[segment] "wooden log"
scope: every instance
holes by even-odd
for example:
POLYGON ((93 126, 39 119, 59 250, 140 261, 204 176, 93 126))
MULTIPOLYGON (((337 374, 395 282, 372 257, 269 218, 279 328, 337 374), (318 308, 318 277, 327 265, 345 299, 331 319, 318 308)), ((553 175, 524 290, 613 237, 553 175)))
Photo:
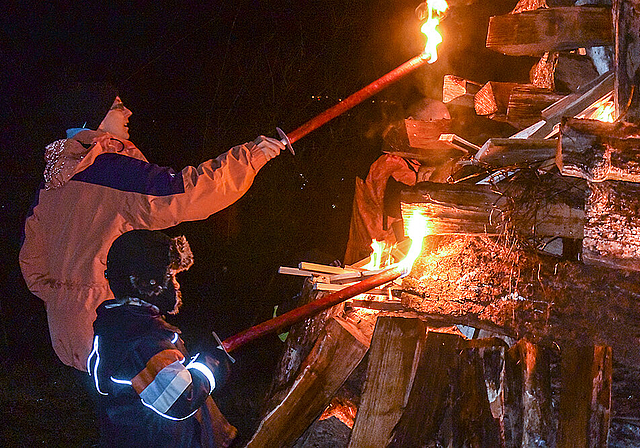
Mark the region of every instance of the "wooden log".
POLYGON ((455 369, 450 373, 453 385, 451 401, 452 430, 450 446, 500 447, 502 443, 502 433, 499 420, 494 418, 489 401, 480 349, 466 349, 459 352, 459 359, 455 369))
POLYGON ((450 386, 450 371, 458 361, 458 353, 462 338, 456 335, 441 333, 429 332, 426 339, 425 346, 421 353, 415 377, 407 401, 405 410, 393 431, 391 439, 387 447, 391 448, 429 446, 429 442, 435 441, 436 434, 441 424, 445 411, 445 407, 450 386))
POLYGON ((401 210, 406 223, 415 209, 429 217, 429 231, 435 235, 495 235, 501 233, 507 224, 523 235, 549 236, 573 238, 581 238, 584 230, 584 211, 581 204, 568 204, 560 201, 559 197, 541 205, 533 204, 522 204, 518 210, 509 211, 519 218, 504 222, 505 214, 509 209, 508 199, 490 185, 446 184, 423 182, 414 187, 401 192, 401 210))
POLYGON ((474 96, 480 89, 482 85, 455 75, 445 75, 443 79, 443 86, 442 101, 446 104, 457 105, 469 107, 474 107, 474 96))
POLYGON ((549 356, 545 349, 526 340, 521 340, 511 350, 515 351, 515 356, 518 360, 514 374, 522 377, 522 381, 516 379, 516 384, 521 384, 522 428, 521 446, 555 446, 556 432, 552 408, 550 371, 549 356))
POLYGON ((530 83, 537 87, 546 89, 555 90, 555 68, 559 59, 559 52, 546 52, 536 64, 534 65, 530 71, 530 83))
POLYGON ((334 318, 328 322, 310 354, 306 359, 296 380, 282 401, 264 417, 253 437, 246 446, 251 447, 289 447, 321 413, 327 406, 336 392, 363 358, 368 348, 369 341, 360 334, 354 325, 340 319, 334 318))
POLYGON ((429 121, 419 120, 409 118, 405 120, 406 130, 410 146, 414 148, 420 148, 429 150, 448 149, 450 148, 446 145, 439 140, 439 136, 450 132, 452 119, 445 119, 429 121))
POLYGON ((514 14, 509 14, 491 17, 487 34, 486 47, 507 55, 518 56, 542 56, 545 52, 573 50, 578 48, 609 45, 613 44, 611 8, 594 7, 559 7, 557 8, 546 8, 514 14))
POLYGON ((613 17, 615 48, 614 62, 616 75, 616 85, 614 91, 614 100, 618 117, 623 116, 626 121, 636 123, 640 122, 640 95, 638 95, 639 84, 638 73, 638 67, 640 63, 640 52, 638 48, 638 29, 640 29, 640 2, 636 0, 614 0, 613 5, 613 17))
POLYGON ((640 183, 640 126, 626 123, 607 123, 596 120, 564 119, 561 125, 560 137, 556 162, 563 175, 579 177, 592 182, 601 182, 607 180, 615 180, 640 183))
POLYGON ((474 160, 495 167, 505 167, 521 165, 528 165, 554 158, 556 153, 557 139, 541 139, 491 138, 483 145, 478 153, 474 156, 474 160))
POLYGON ((583 259, 585 263, 635 271, 640 271, 640 184, 636 183, 611 181, 590 184, 591 193, 587 201, 585 212, 585 222, 583 246, 583 259))
POLYGON ((541 88, 533 86, 525 86, 514 87, 509 96, 508 104, 506 114, 507 121, 516 127, 526 127, 542 119, 541 111, 546 108, 565 96, 558 94, 547 88, 541 88))
POLYGON ((509 102, 509 97, 513 89, 520 86, 526 86, 528 85, 509 82, 501 82, 489 81, 474 95, 474 106, 476 114, 484 116, 494 114, 501 114, 506 115, 509 102))
POLYGON ((568 345, 562 349, 561 366, 561 384, 559 404, 557 448, 606 448, 611 409, 612 363, 612 352, 610 347, 589 345, 579 346, 568 345))
POLYGON ((409 390, 411 386, 426 335, 426 328, 423 322, 418 319, 409 319, 389 317, 381 317, 377 320, 371 343, 365 384, 350 440, 349 447, 378 447, 385 446, 404 409, 409 390))

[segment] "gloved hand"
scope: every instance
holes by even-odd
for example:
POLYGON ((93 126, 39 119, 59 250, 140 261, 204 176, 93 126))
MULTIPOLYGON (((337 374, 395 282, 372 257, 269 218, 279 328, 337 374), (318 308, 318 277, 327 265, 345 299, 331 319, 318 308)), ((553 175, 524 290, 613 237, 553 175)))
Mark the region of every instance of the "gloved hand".
POLYGON ((261 135, 254 140, 254 142, 258 148, 261 150, 266 157, 267 161, 279 155, 281 151, 285 149, 285 145, 280 141, 274 138, 266 137, 261 135))

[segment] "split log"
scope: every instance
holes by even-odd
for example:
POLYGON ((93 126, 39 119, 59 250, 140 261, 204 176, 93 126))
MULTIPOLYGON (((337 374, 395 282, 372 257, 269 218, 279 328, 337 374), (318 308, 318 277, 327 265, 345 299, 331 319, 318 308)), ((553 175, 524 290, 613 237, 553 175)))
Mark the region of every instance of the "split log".
POLYGON ((368 348, 369 341, 361 335, 355 326, 344 320, 334 318, 327 324, 301 369, 301 372, 283 400, 272 410, 264 418, 246 447, 289 447, 323 411, 330 402, 333 396, 363 358, 368 348))
MULTIPOLYGON (((518 217, 507 223, 504 219, 508 210, 507 199, 490 185, 442 184, 423 182, 414 187, 401 192, 401 205, 403 217, 408 218, 416 209, 429 217, 430 233, 437 235, 497 235, 504 231, 507 224, 523 235, 549 236, 573 238, 581 238, 584 230, 584 212, 581 206, 562 203, 559 197, 552 199, 559 202, 548 202, 539 206, 535 204, 524 204, 520 210, 512 210, 508 213, 518 217)), ((405 219, 405 225, 409 219, 405 219)))
POLYGON ((640 63, 640 53, 638 45, 638 29, 640 29, 640 2, 636 0, 614 0, 613 6, 615 49, 615 60, 616 83, 614 94, 617 116, 623 116, 626 121, 636 123, 640 122, 640 97, 638 93, 640 79, 638 77, 638 67, 640 63))
POLYGON ((640 184, 636 183, 611 181, 590 184, 591 193, 587 201, 583 246, 583 259, 586 263, 636 271, 640 271, 640 184))
POLYGON ((558 434, 557 441, 557 448, 606 448, 611 409, 612 365, 612 352, 610 346, 569 346, 562 349, 561 368, 561 386, 559 402, 558 434))
POLYGON ((518 56, 542 56, 545 52, 570 50, 587 47, 611 45, 613 42, 611 9, 595 7, 560 7, 558 8, 546 8, 514 14, 509 14, 491 17, 487 34, 486 47, 507 55, 518 56))
POLYGON ((508 167, 520 165, 528 165, 554 158, 556 153, 557 139, 541 139, 491 138, 484 144, 480 150, 474 157, 475 161, 495 167, 508 167))
POLYGON ((579 177, 594 182, 601 182, 607 180, 615 180, 640 183, 640 126, 626 123, 608 123, 594 120, 566 119, 561 123, 560 138, 556 162, 563 175, 579 177))
POLYGON ((555 90, 555 68, 559 59, 559 52, 546 52, 536 64, 532 68, 530 71, 530 82, 536 87, 555 90))
POLYGON ((402 415, 413 379, 426 335, 426 328, 423 322, 418 319, 411 319, 387 317, 379 317, 371 341, 365 384, 350 440, 349 447, 380 447, 386 445, 394 428, 402 415))
POLYGON ((455 75, 445 75, 443 79, 443 86, 442 101, 446 104, 457 105, 469 107, 474 107, 474 96, 480 89, 482 85, 455 75))
POLYGON ((542 119, 541 112, 546 108, 564 97, 565 96, 555 93, 549 89, 523 85, 514 87, 509 96, 506 114, 506 118, 509 123, 516 127, 526 127, 542 119))
POLYGON ((516 87, 525 87, 528 85, 509 82, 501 82, 489 81, 474 95, 474 107, 477 114, 485 116, 485 115, 498 114, 506 115, 509 102, 509 97, 512 91, 516 87))
POLYGON ((428 446, 428 441, 433 441, 440 426, 446 409, 446 402, 450 387, 450 371, 458 360, 458 353, 462 338, 457 335, 429 332, 417 366, 417 371, 407 401, 406 409, 393 431, 391 440, 387 448, 428 446))
POLYGON ((417 259, 410 275, 403 279, 400 299, 408 310, 451 324, 459 323, 480 328, 484 325, 493 325, 492 332, 518 338, 528 337, 533 342, 549 347, 575 344, 576 339, 584 343, 605 344, 611 346, 617 361, 631 365, 640 365, 640 345, 629 343, 629 335, 636 335, 640 326, 640 272, 612 269, 575 262, 559 262, 558 258, 526 250, 519 250, 508 244, 500 243, 484 237, 452 238, 438 249, 417 259))
POLYGON ((410 146, 414 148, 419 148, 435 150, 442 149, 449 149, 449 146, 443 143, 439 139, 440 135, 451 132, 452 119, 445 119, 429 121, 419 120, 409 118, 405 120, 406 130, 410 146))

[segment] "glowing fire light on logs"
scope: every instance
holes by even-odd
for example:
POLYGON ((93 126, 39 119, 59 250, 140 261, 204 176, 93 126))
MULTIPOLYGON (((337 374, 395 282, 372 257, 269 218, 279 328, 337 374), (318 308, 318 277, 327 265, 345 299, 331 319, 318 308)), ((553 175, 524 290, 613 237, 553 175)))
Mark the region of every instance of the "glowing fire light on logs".
POLYGON ((421 29, 427 38, 425 48, 423 52, 398 67, 330 108, 321 113, 286 135, 282 135, 284 144, 292 144, 316 129, 355 106, 426 63, 434 63, 437 59, 437 45, 442 42, 442 38, 436 29, 447 8, 446 0, 431 0, 427 2, 429 14, 421 29))
POLYGON ((429 228, 426 218, 417 211, 409 218, 408 231, 411 242, 411 247, 408 254, 402 261, 360 281, 328 295, 243 331, 222 341, 221 345, 226 351, 230 352, 255 339, 278 331, 319 313, 346 300, 367 292, 377 287, 393 281, 398 278, 408 275, 415 261, 421 253, 424 237, 428 234, 429 228))

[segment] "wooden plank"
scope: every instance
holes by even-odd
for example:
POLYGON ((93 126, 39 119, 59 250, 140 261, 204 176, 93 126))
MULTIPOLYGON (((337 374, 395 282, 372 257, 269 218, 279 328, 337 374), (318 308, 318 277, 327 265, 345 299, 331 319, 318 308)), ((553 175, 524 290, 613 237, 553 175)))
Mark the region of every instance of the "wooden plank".
POLYGON ((433 442, 444 417, 450 382, 449 370, 458 363, 458 353, 462 338, 456 335, 443 333, 429 332, 419 359, 417 370, 407 401, 405 410, 393 431, 391 440, 386 447, 391 448, 397 448, 429 446, 429 442, 433 442))
POLYGON ((557 154, 556 162, 563 175, 578 177, 594 182, 601 182, 607 180, 615 180, 640 183, 640 126, 622 122, 608 123, 596 120, 566 119, 561 124, 560 133, 559 150, 557 154))
POLYGON ((345 303, 345 307, 355 307, 362 308, 385 311, 403 311, 404 307, 400 301, 386 301, 368 300, 354 299, 345 303))
POLYGON ((636 123, 640 122, 640 100, 637 69, 640 64, 640 51, 638 47, 638 29, 640 29, 640 3, 636 0, 619 0, 613 2, 613 16, 615 48, 615 55, 614 60, 616 76, 616 83, 614 91, 614 99, 617 117, 623 116, 625 121, 636 123))
POLYGON ((611 407, 612 365, 611 348, 607 346, 574 346, 568 345, 562 349, 561 366, 561 387, 560 391, 557 448, 606 448, 609 427, 611 407))
POLYGON ((326 265, 314 263, 306 262, 300 262, 298 267, 302 270, 311 271, 319 273, 334 274, 344 274, 349 272, 353 272, 353 270, 343 268, 335 266, 326 265))
POLYGON ((587 47, 612 45, 613 41, 612 17, 610 8, 593 7, 557 7, 491 17, 489 23, 486 42, 486 47, 507 55, 518 56, 541 56, 546 52, 571 50, 587 47))
POLYGON ((430 150, 449 149, 449 146, 439 140, 439 136, 444 133, 450 133, 452 119, 445 119, 429 121, 419 120, 411 118, 404 119, 407 134, 409 141, 409 145, 414 148, 418 148, 430 150))
POLYGON ((448 143, 452 148, 456 148, 466 153, 476 154, 475 153, 480 150, 479 146, 464 139, 455 134, 442 134, 438 137, 440 141, 448 143))
POLYGON ((327 406, 336 392, 363 358, 368 348, 368 341, 348 322, 335 318, 330 320, 301 368, 301 372, 282 401, 264 417, 253 437, 246 446, 251 447, 289 447, 322 412, 327 406))
POLYGON ((583 261, 588 264, 598 265, 627 270, 640 271, 640 184, 636 183, 608 181, 599 183, 590 183, 590 193, 585 209, 585 222, 583 246, 583 261))
POLYGON ((381 317, 377 320, 371 344, 365 384, 350 440, 349 447, 378 447, 385 446, 404 409, 406 402, 426 335, 426 328, 423 322, 418 319, 409 319, 389 317, 381 317))
POLYGON ((474 95, 474 106, 476 114, 484 116, 494 114, 506 114, 510 95, 512 90, 516 87, 526 85, 510 82, 501 82, 489 81, 474 95))
POLYGON ((556 153, 557 139, 535 139, 531 138, 527 139, 507 138, 490 138, 473 158, 477 161, 495 167, 506 167, 520 165, 524 164, 527 165, 554 158, 556 153))

